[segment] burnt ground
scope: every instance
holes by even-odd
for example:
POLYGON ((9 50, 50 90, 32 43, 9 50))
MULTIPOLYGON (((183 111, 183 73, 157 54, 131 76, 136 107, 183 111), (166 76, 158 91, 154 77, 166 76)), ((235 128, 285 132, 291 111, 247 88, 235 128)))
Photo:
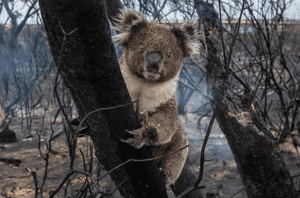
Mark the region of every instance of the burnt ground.
MULTIPOLYGON (((17 166, 10 163, 0 162, 0 198, 10 197, 27 198, 34 196, 34 180, 29 170, 35 171, 40 187, 45 170, 45 162, 39 153, 38 146, 38 138, 34 133, 36 124, 36 131, 42 120, 42 113, 37 112, 34 118, 31 132, 26 131, 25 127, 21 128, 20 123, 21 119, 16 116, 9 128, 17 133, 18 142, 9 144, 0 144, 0 158, 7 158, 18 159, 22 162, 17 166), (29 138, 25 138, 30 134, 35 136, 29 138)), ((218 138, 222 141, 214 141, 212 136, 211 142, 207 149, 206 159, 212 159, 212 161, 205 163, 204 176, 201 184, 207 187, 202 191, 205 197, 231 197, 243 188, 237 168, 230 151, 224 151, 224 147, 220 147, 221 144, 227 146, 226 139, 218 138)), ((43 189, 44 197, 49 197, 49 192, 55 190, 67 173, 69 169, 69 151, 66 142, 66 135, 62 135, 54 140, 52 147, 54 151, 50 156, 47 179, 43 189)), ((281 145, 282 153, 291 175, 297 175, 299 172, 299 164, 296 151, 292 145, 289 139, 285 144, 281 145)), ((199 173, 199 154, 202 141, 198 139, 190 140, 191 148, 191 158, 187 163, 196 175, 199 173)), ((78 141, 75 164, 75 169, 83 170, 82 156, 79 150, 80 148, 85 155, 86 159, 88 158, 88 146, 91 141, 88 137, 82 137, 78 141)), ((78 173, 69 183, 69 196, 74 198, 84 182, 86 177, 78 173)), ((113 192, 115 188, 109 177, 104 177, 98 184, 101 191, 105 193, 113 192)), ((45 120, 46 127, 42 132, 42 152, 45 152, 45 141, 50 132, 51 110, 49 115, 45 120)), ((243 190, 234 197, 241 198, 247 197, 245 191, 243 190)), ((62 188, 56 197, 64 197, 65 192, 65 188, 62 188)), ((117 198, 121 197, 117 191, 114 194, 106 196, 117 198)), ((54 130, 58 131, 63 128, 59 123, 54 130)), ((299 179, 295 177, 294 182, 298 185, 299 179)), ((169 195, 173 198, 174 196, 169 188, 169 195)), ((102 167, 100 173, 104 175, 105 171, 102 167)), ((97 167, 97 160, 94 160, 94 167, 97 167)), ((219 131, 216 125, 212 130, 219 131)), ((191 122, 194 121, 189 118, 191 122)))

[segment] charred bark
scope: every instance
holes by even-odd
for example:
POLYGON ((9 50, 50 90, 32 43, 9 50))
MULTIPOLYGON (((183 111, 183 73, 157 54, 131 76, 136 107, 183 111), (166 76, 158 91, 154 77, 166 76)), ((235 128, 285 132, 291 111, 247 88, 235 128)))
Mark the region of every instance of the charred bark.
POLYGON ((8 124, 4 123, 5 124, 2 124, 6 126, 2 128, 0 126, 0 143, 12 143, 17 142, 17 140, 16 133, 8 128, 8 124))
MULTIPOLYGON (((123 104, 129 104, 131 100, 122 77, 112 41, 111 36, 106 8, 105 1, 99 1, 83 0, 79 1, 65 0, 40 0, 39 2, 46 31, 52 54, 58 70, 63 80, 65 86, 69 89, 78 110, 79 117, 82 118, 90 112, 97 109, 107 107, 112 107, 123 104), (63 50, 61 51, 64 36, 61 27, 67 33, 79 28, 73 34, 67 37, 63 50)), ((96 157, 108 171, 130 158, 137 159, 152 158, 151 148, 147 147, 137 150, 129 146, 118 141, 121 136, 124 140, 124 129, 132 130, 140 127, 137 115, 134 110, 132 104, 112 110, 98 111, 87 118, 85 122, 86 126, 90 127, 90 136, 93 140, 96 150, 96 157)), ((119 188, 121 195, 125 197, 167 197, 165 187, 162 176, 159 172, 155 161, 150 161, 146 162, 132 162, 119 168, 111 173, 111 177, 115 183, 119 188), (118 185, 124 182, 121 186, 118 185)), ((111 11, 112 15, 117 13, 111 11)))

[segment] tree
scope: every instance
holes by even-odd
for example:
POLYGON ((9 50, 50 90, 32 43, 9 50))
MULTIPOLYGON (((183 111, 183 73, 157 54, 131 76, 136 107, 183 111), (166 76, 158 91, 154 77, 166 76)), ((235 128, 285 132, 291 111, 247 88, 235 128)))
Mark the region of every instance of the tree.
MULTIPOLYGON (((123 133, 125 129, 132 130, 140 127, 137 115, 133 109, 132 104, 128 105, 131 101, 121 74, 112 41, 107 16, 106 2, 102 1, 40 0, 39 2, 44 23, 52 54, 59 73, 61 76, 65 85, 69 89, 77 108, 80 119, 96 109, 108 107, 115 107, 122 104, 124 106, 108 110, 98 111, 86 118, 85 124, 90 128, 89 134, 93 141, 96 149, 96 156, 101 163, 107 170, 111 170, 129 159, 146 159, 152 157, 151 148, 147 147, 137 150, 129 146, 118 141, 121 137, 125 138, 123 133), (70 31, 75 31, 70 35, 66 36, 70 31)), ((162 177, 157 168, 156 161, 152 161, 136 162, 132 162, 118 168, 110 173, 112 179, 119 188, 120 193, 125 197, 167 197, 162 177)), ((118 13, 110 10, 109 13, 114 15, 118 13)))
MULTIPOLYGON (((245 186, 248 197, 262 198, 267 197, 299 197, 296 191, 289 173, 282 157, 278 149, 277 141, 272 134, 269 129, 263 121, 253 92, 246 90, 239 99, 240 107, 235 103, 229 90, 228 80, 229 74, 236 74, 232 71, 231 64, 231 59, 233 46, 236 39, 240 24, 237 22, 236 27, 231 44, 226 44, 232 47, 228 50, 224 43, 222 24, 219 27, 223 50, 222 62, 219 55, 220 51, 216 48, 217 44, 206 28, 205 41, 208 51, 207 58, 209 62, 206 67, 207 75, 207 79, 210 83, 211 87, 220 93, 213 102, 214 115, 215 115, 220 127, 225 135, 238 167, 242 180, 244 186, 245 186)), ((216 26, 212 22, 204 27, 216 26)), ((198 14, 202 14, 203 9, 199 9, 198 14)), ((243 3, 241 14, 245 8, 243 3)), ((206 21, 211 22, 211 20, 206 21)))
MULTIPOLYGON (((12 26, 11 28, 11 32, 10 45, 11 49, 15 49, 17 46, 17 40, 18 36, 25 25, 27 21, 30 17, 38 12, 38 9, 35 9, 35 4, 36 6, 37 1, 32 1, 34 2, 29 1, 27 2, 31 4, 28 9, 26 14, 19 25, 17 22, 17 19, 21 16, 19 12, 14 12, 14 1, 12 1, 10 2, 12 5, 11 7, 9 6, 9 0, 3 0, 1 7, 1 11, 2 10, 2 6, 3 4, 8 14, 11 21, 12 26)), ((3 34, 1 39, 0 37, 0 43, 2 39, 3 41, 3 34)))
MULTIPOLYGON (((276 144, 276 141, 271 133, 266 126, 261 120, 260 113, 256 108, 252 109, 253 101, 249 95, 245 95, 245 110, 236 112, 230 108, 228 103, 219 97, 213 102, 213 107, 216 114, 216 118, 220 127, 225 135, 236 162, 244 185, 249 198, 282 197, 298 197, 288 170, 280 153, 276 144)), ((208 37, 207 41, 209 46, 209 59, 210 63, 207 66, 207 75, 212 86, 220 92, 224 89, 222 83, 224 83, 224 79, 222 79, 221 69, 222 65, 214 54, 214 49, 208 37)))

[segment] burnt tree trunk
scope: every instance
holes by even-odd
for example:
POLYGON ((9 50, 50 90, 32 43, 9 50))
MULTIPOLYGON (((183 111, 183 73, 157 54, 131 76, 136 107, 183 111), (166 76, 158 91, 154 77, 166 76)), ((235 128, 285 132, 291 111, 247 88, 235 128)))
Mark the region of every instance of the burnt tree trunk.
POLYGON ((210 34, 213 29, 221 30, 218 24, 219 21, 215 11, 212 6, 203 7, 205 3, 199 0, 195 0, 195 4, 199 17, 204 24, 205 38, 204 44, 206 44, 208 64, 206 65, 207 79, 213 89, 217 91, 220 95, 216 97, 212 103, 213 109, 216 113, 216 118, 220 127, 225 135, 234 157, 244 185, 249 198, 293 198, 298 197, 288 170, 280 153, 275 139, 262 121, 258 110, 256 110, 254 99, 250 94, 245 94, 241 99, 241 104, 245 107, 239 112, 230 108, 225 98, 231 96, 227 91, 227 68, 220 61, 216 47, 210 34))
MULTIPOLYGON (((40 0, 39 2, 44 23, 52 53, 55 63, 64 83, 68 88, 76 105, 80 119, 90 112, 97 109, 107 107, 112 107, 123 104, 129 104, 131 100, 122 77, 112 41, 106 8, 106 3, 104 0, 100 1, 84 0, 77 1, 69 0, 40 0), (74 33, 66 37, 65 46, 61 52, 64 35, 60 27, 60 23, 66 33, 70 32, 78 28, 74 33), (60 57, 62 55, 61 64, 60 57)), ((137 150, 129 146, 118 141, 121 137, 125 139, 124 134, 124 129, 132 130, 140 127, 137 116, 131 104, 126 106, 112 110, 99 111, 88 117, 85 123, 91 129, 89 134, 93 141, 95 146, 97 158, 106 169, 110 170, 130 158, 137 159, 152 158, 151 148, 147 147, 137 150)), ((167 197, 165 187, 162 176, 159 172, 155 161, 149 161, 147 162, 131 162, 125 166, 119 168, 111 173, 111 177, 115 183, 123 197, 167 197), (125 181, 121 186, 118 185, 125 181)))
MULTIPOLYGON (((229 108, 229 105, 220 97, 216 97, 215 101, 213 101, 213 110, 217 112, 216 117, 220 127, 225 135, 234 157, 241 176, 243 185, 246 187, 246 192, 249 198, 283 198, 281 197, 292 198, 298 197, 288 170, 277 146, 275 139, 262 121, 258 110, 255 110, 254 103, 250 96, 245 95, 244 100, 242 103, 245 107, 243 111, 237 112, 229 108)), ((211 87, 221 93, 226 85, 226 80, 222 72, 226 71, 217 55, 217 51, 212 41, 208 35, 206 41, 208 52, 208 64, 206 69, 207 73, 207 78, 210 83, 211 87)))

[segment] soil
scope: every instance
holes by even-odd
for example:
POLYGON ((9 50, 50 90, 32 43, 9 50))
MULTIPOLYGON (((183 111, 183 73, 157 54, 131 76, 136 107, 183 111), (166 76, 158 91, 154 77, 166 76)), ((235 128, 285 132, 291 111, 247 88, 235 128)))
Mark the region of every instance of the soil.
MULTIPOLYGON (((33 120, 31 131, 26 131, 26 127, 20 128, 21 118, 16 115, 9 128, 17 133, 18 142, 9 144, 0 144, 0 158, 8 158, 21 160, 20 164, 16 163, 0 162, 0 198, 14 197, 23 198, 27 198, 34 197, 35 186, 33 177, 30 171, 35 171, 37 178, 39 188, 42 184, 45 171, 45 160, 41 157, 38 147, 38 137, 35 133, 39 128, 43 114, 42 110, 37 112, 33 120), (28 138, 25 136, 33 136, 28 138)), ((221 141, 214 141, 214 135, 207 148, 206 159, 213 160, 205 163, 203 180, 200 184, 207 187, 201 191, 205 197, 216 197, 220 198, 231 197, 238 193, 235 198, 246 198, 247 196, 243 187, 240 176, 230 150, 224 149, 227 144, 225 139, 221 136, 217 135, 221 141)), ((57 188, 69 171, 69 152, 65 135, 63 134, 53 141, 52 146, 53 151, 50 155, 47 178, 43 188, 43 193, 44 197, 49 197, 49 192, 53 191, 57 188)), ((299 175, 299 159, 296 151, 289 138, 288 141, 280 146, 284 158, 291 175, 299 175)), ((189 166, 195 174, 199 174, 199 154, 202 142, 201 139, 193 138, 187 136, 191 139, 190 157, 187 162, 189 166)), ((81 174, 76 174, 68 185, 68 191, 65 192, 66 184, 55 197, 65 197, 66 193, 70 197, 75 197, 86 180, 85 176, 81 174)), ((75 169, 84 170, 82 156, 79 150, 81 149, 85 156, 87 162, 91 141, 89 137, 85 136, 78 140, 78 145, 76 150, 75 169)), ((104 194, 115 193, 103 197, 121 198, 119 193, 108 175, 98 182, 99 190, 104 194)), ((41 133, 41 150, 44 155, 46 148, 45 143, 49 134, 51 133, 50 127, 51 115, 56 112, 53 108, 46 119, 45 126, 41 133)), ((182 121, 185 126, 189 122, 194 123, 195 119, 189 118, 182 121)), ((62 125, 59 123, 53 127, 56 132, 62 130, 62 125)), ((299 186, 299 180, 297 176, 294 179, 295 186, 299 186)), ((97 164, 96 157, 92 165, 96 170, 97 164)), ((174 198, 173 193, 168 188, 169 197, 174 198)), ((100 171, 100 175, 105 174, 105 171, 101 166, 100 171)), ((213 130, 220 132, 216 123, 213 130)), ((208 119, 203 121, 208 123, 208 119)), ((92 174, 96 174, 95 170, 92 174)))

